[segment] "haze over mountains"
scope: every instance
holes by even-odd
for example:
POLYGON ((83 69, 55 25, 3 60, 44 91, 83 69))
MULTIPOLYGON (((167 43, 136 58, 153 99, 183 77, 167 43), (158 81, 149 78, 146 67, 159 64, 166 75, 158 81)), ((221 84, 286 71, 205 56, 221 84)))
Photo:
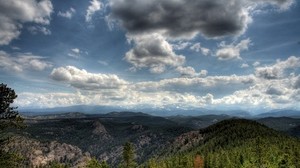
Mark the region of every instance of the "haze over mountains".
POLYGON ((79 105, 74 106, 61 107, 49 108, 34 108, 36 109, 25 108, 18 110, 22 113, 26 115, 38 115, 58 113, 71 112, 78 112, 90 114, 103 114, 111 112, 123 112, 127 111, 136 112, 141 112, 152 115, 161 116, 173 116, 178 115, 189 116, 212 115, 226 115, 240 117, 260 117, 258 118, 267 117, 300 117, 300 111, 296 110, 285 109, 281 109, 268 111, 264 111, 254 112, 242 110, 211 110, 203 108, 193 109, 184 109, 172 108, 172 107, 160 109, 158 108, 134 108, 134 109, 118 107, 106 106, 99 106, 79 105))

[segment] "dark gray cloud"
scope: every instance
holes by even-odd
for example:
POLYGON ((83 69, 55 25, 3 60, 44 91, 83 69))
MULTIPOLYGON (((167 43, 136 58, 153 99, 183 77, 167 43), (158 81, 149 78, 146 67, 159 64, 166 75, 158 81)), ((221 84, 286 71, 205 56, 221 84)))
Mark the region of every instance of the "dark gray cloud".
POLYGON ((112 13, 110 17, 119 20, 121 25, 131 33, 137 33, 161 30, 167 35, 171 37, 191 37, 199 32, 208 37, 216 37, 228 35, 238 34, 244 31, 249 20, 249 15, 244 11, 240 2, 236 0, 225 1, 211 0, 207 0, 189 1, 185 0, 181 1, 173 0, 154 0, 150 1, 132 0, 113 0, 111 4, 112 13))
POLYGON ((272 95, 277 95, 280 96, 278 95, 283 95, 283 91, 279 88, 273 87, 275 86, 272 86, 268 87, 268 89, 266 91, 267 94, 272 95))
POLYGON ((215 0, 199 0, 195 1, 187 0, 153 0, 149 1, 135 0, 112 0, 110 4, 112 14, 108 17, 112 20, 117 20, 121 26, 128 30, 132 34, 157 31, 162 31, 166 36, 178 38, 180 37, 189 38, 199 33, 207 37, 214 38, 229 35, 235 35, 243 33, 246 30, 247 26, 251 21, 251 17, 249 13, 250 9, 258 6, 261 4, 269 4, 276 5, 282 8, 287 8, 292 2, 292 0, 229 0, 225 1, 215 0))
POLYGON ((294 89, 300 89, 300 76, 298 76, 297 79, 294 84, 294 89))

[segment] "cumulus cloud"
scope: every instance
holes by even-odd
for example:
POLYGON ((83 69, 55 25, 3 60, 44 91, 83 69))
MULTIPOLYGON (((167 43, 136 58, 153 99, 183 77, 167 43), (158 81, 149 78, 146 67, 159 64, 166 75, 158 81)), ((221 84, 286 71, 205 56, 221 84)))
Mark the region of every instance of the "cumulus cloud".
POLYGON ((86 12, 85 18, 86 20, 86 22, 90 22, 94 13, 100 10, 101 10, 101 9, 103 5, 99 0, 91 0, 90 2, 90 6, 88 8, 86 12))
POLYGON ((75 88, 86 90, 108 89, 116 89, 120 88, 125 85, 129 83, 122 79, 120 79, 117 75, 111 74, 96 74, 90 73, 83 69, 79 69, 73 66, 68 66, 64 67, 54 68, 51 73, 50 77, 54 80, 67 83, 75 88))
MULTIPOLYGON (((20 94, 18 101, 23 106, 28 106, 40 104, 48 106, 85 104, 108 105, 115 105, 127 107, 148 106, 157 107, 162 108, 169 105, 183 107, 189 106, 194 108, 203 107, 246 107, 248 111, 250 107, 265 109, 284 108, 300 108, 300 106, 296 106, 300 100, 300 76, 295 74, 299 69, 299 58, 294 56, 282 61, 278 60, 275 64, 268 66, 271 67, 279 66, 291 73, 288 75, 284 75, 280 78, 275 78, 272 80, 252 74, 241 76, 236 75, 222 76, 193 76, 197 72, 191 67, 180 66, 175 69, 189 75, 185 77, 172 78, 155 81, 129 82, 113 74, 105 74, 93 73, 71 66, 54 68, 50 76, 55 81, 64 83, 77 90, 77 93, 43 93, 39 94, 23 93, 20 94)), ((206 74, 207 70, 198 73, 206 74)), ((260 69, 265 67, 256 67, 260 69)))
POLYGON ((284 77, 284 72, 288 69, 292 69, 299 68, 300 66, 300 58, 298 57, 292 56, 287 59, 288 60, 282 61, 278 60, 276 61, 278 62, 273 65, 262 67, 257 67, 255 70, 255 72, 256 76, 267 79, 276 79, 284 77))
MULTIPOLYGON (((199 95, 202 96, 208 93, 212 94, 216 94, 219 96, 233 93, 235 91, 241 89, 245 89, 254 84, 256 79, 253 75, 245 76, 240 76, 233 75, 229 76, 219 76, 195 77, 183 78, 185 77, 165 79, 159 81, 139 82, 132 86, 132 90, 136 90, 144 92, 155 92, 160 90, 163 91, 167 91, 177 93, 187 93, 195 95, 199 95)), ((205 71, 201 73, 206 73, 205 71)))
POLYGON ((131 33, 136 33, 155 32, 159 31, 171 38, 182 38, 189 39, 198 34, 201 34, 210 38, 216 38, 231 35, 238 35, 246 31, 248 25, 252 20, 250 12, 260 6, 269 4, 277 6, 283 9, 287 9, 293 2, 293 0, 232 0, 228 1, 210 0, 191 1, 187 0, 180 1, 176 0, 155 0, 149 1, 114 0, 110 1, 111 13, 108 20, 117 20, 115 21, 131 33))
POLYGON ((194 68, 189 66, 185 67, 180 66, 175 69, 175 70, 181 74, 181 76, 186 77, 197 77, 197 76, 201 77, 205 77, 207 74, 207 70, 202 70, 198 73, 196 72, 194 68))
POLYGON ((47 25, 50 23, 50 16, 53 10, 52 4, 50 0, 43 0, 39 1, 33 0, 16 0, 12 1, 0 0, 0 45, 5 45, 9 44, 12 40, 18 38, 21 33, 21 29, 24 23, 34 23, 38 24, 47 25))
POLYGON ((71 19, 72 17, 76 12, 76 10, 75 9, 71 7, 70 9, 64 12, 60 11, 58 12, 58 16, 65 17, 63 18, 71 19))
POLYGON ((51 35, 51 31, 47 28, 42 26, 30 26, 29 28, 28 26, 28 30, 33 34, 36 34, 41 33, 45 35, 51 35))
POLYGON ((45 61, 45 58, 38 56, 33 55, 30 53, 24 53, 10 54, 3 51, 0 51, 0 68, 6 70, 6 71, 21 72, 25 70, 32 70, 41 71, 47 68, 51 68, 52 66, 51 62, 45 61))
POLYGON ((215 55, 217 56, 219 60, 226 60, 237 59, 241 59, 240 54, 241 51, 246 50, 247 50, 249 45, 250 45, 251 41, 249 38, 241 41, 237 44, 236 45, 232 43, 233 44, 226 45, 225 42, 223 42, 220 44, 220 48, 217 50, 215 55))
POLYGON ((207 55, 210 53, 210 49, 203 47, 202 47, 200 43, 196 43, 189 48, 194 51, 199 52, 201 51, 202 54, 206 56, 207 55))
MULTIPOLYGON (((125 58, 129 63, 133 64, 132 71, 136 70, 142 67, 150 68, 150 72, 155 73, 160 73, 165 71, 168 64, 177 64, 175 67, 182 65, 183 55, 181 60, 173 51, 168 55, 174 55, 167 60, 173 60, 166 64, 166 60, 156 56, 149 52, 149 48, 146 49, 145 46, 150 47, 154 39, 149 39, 149 41, 142 41, 139 39, 145 39, 145 36, 151 34, 159 34, 164 42, 157 43, 155 48, 162 48, 165 46, 158 46, 169 42, 180 41, 172 45, 174 50, 181 50, 190 46, 190 49, 199 52, 201 51, 203 55, 208 55, 211 51, 197 43, 192 46, 188 40, 192 39, 197 35, 201 35, 207 38, 211 38, 215 39, 230 36, 238 36, 244 33, 249 25, 252 21, 252 13, 264 6, 271 5, 281 8, 288 8, 293 2, 293 0, 257 0, 253 1, 249 0, 231 0, 227 1, 211 0, 205 0, 193 1, 185 0, 181 1, 175 0, 153 0, 149 1, 127 0, 112 0, 107 3, 110 8, 110 14, 105 18, 110 28, 116 25, 124 28, 127 32, 127 37, 135 42, 134 48, 127 52, 125 58), (143 52, 143 56, 135 54, 143 52), (179 62, 175 63, 175 57, 179 62)), ((240 51, 246 50, 251 40, 247 39, 236 45, 233 44, 221 46, 215 55, 221 60, 240 59, 240 51)))
POLYGON ((291 86, 291 83, 296 80, 295 77, 290 77, 285 78, 281 79, 275 79, 271 81, 263 78, 258 78, 254 84, 250 87, 246 89, 238 90, 231 94, 214 100, 215 105, 221 104, 222 105, 230 105, 250 107, 257 108, 266 109, 299 108, 297 105, 300 97, 296 95, 299 94, 299 90, 298 90, 291 86))
POLYGON ((240 34, 244 32, 248 24, 251 20, 247 8, 243 7, 242 1, 232 0, 229 2, 222 2, 215 0, 187 1, 167 0, 139 1, 117 0, 111 0, 110 5, 112 12, 110 17, 117 20, 120 25, 125 28, 131 33, 151 32, 162 31, 164 35, 174 38, 184 38, 189 39, 200 33, 205 36, 213 38, 222 36, 240 34))
POLYGON ((132 64, 134 69, 145 68, 150 68, 150 72, 155 73, 160 73, 164 72, 167 66, 174 67, 180 66, 180 65, 184 64, 185 60, 185 57, 181 55, 176 55, 173 50, 171 45, 167 42, 165 38, 159 34, 149 34, 145 35, 134 36, 128 37, 131 38, 134 42, 134 48, 127 52, 125 56, 125 60, 130 63, 132 64))

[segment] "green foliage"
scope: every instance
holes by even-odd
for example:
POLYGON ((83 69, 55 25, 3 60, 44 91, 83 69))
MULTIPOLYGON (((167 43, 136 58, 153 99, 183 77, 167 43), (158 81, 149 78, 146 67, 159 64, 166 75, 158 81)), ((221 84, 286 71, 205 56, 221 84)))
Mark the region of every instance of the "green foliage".
POLYGON ((18 112, 16 111, 17 107, 11 107, 11 105, 14 101, 15 98, 17 98, 15 91, 5 85, 6 84, 1 83, 0 86, 0 148, 0 165, 3 167, 8 168, 12 168, 21 167, 21 165, 23 165, 24 158, 17 154, 3 151, 2 148, 3 143, 4 143, 9 140, 9 138, 6 133, 4 129, 11 127, 18 128, 22 128, 24 127, 23 123, 23 119, 19 116, 18 117, 18 112))
POLYGON ((126 142, 123 147, 123 162, 118 166, 121 168, 132 168, 137 167, 137 165, 135 161, 134 160, 135 155, 134 153, 133 146, 130 142, 126 142))
POLYGON ((43 168, 69 168, 69 166, 55 161, 53 162, 52 162, 47 165, 42 167, 43 168))
POLYGON ((5 152, 1 150, 0 151, 0 167, 7 168, 15 168, 22 167, 24 159, 20 155, 12 153, 5 152))
POLYGON ((152 159, 147 162, 145 167, 154 168, 158 167, 163 168, 167 168, 172 167, 176 168, 187 167, 185 168, 193 167, 195 156, 199 154, 204 157, 204 167, 230 167, 240 167, 244 168, 261 167, 275 168, 280 167, 300 167, 299 150, 300 152, 300 143, 299 139, 288 137, 253 121, 238 119, 230 120, 223 121, 205 129, 200 130, 198 133, 204 135, 204 140, 198 145, 181 153, 173 153, 163 159, 152 159))
POLYGON ((19 116, 18 115, 17 107, 11 107, 11 105, 17 97, 17 96, 14 90, 8 87, 5 84, 1 83, 0 86, 0 131, 5 129, 6 128, 11 127, 15 127, 19 128, 19 127, 23 128, 24 127, 23 123, 23 119, 19 116))
POLYGON ((87 164, 86 168, 109 168, 109 165, 104 161, 103 160, 100 164, 96 158, 92 158, 87 164))
POLYGON ((5 85, 6 84, 1 83, 0 86, 0 119, 6 119, 17 118, 15 117, 19 114, 18 113, 16 110, 17 107, 11 107, 10 104, 13 103, 15 98, 17 98, 15 91, 5 85))

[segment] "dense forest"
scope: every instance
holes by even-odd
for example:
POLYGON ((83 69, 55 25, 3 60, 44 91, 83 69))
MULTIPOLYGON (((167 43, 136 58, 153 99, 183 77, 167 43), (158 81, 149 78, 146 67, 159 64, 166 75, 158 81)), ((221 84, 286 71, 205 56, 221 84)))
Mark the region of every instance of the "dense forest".
MULTIPOLYGON (((183 141, 176 141, 166 149, 162 149, 162 152, 156 156, 139 165, 135 162, 135 158, 140 154, 134 151, 134 146, 130 143, 125 143, 123 147, 122 161, 117 166, 126 168, 133 167, 156 168, 186 168, 193 167, 206 168, 245 167, 251 168, 256 167, 264 167, 271 168, 284 167, 295 168, 300 167, 300 143, 299 139, 287 136, 254 121, 242 119, 231 119, 229 120, 225 120, 196 132, 194 130, 191 137, 188 133, 183 135, 183 141), (198 138, 198 141, 194 141, 192 137, 198 138)), ((2 152, 0 158, 0 165, 7 165, 4 167, 20 167, 20 165, 24 164, 24 158, 17 154, 2 152)), ((115 167, 110 165, 103 161, 99 161, 95 158, 90 159, 84 167, 95 168, 102 168, 115 167)), ((67 164, 56 162, 52 162, 42 167, 69 167, 67 164)))
MULTIPOLYGON (((299 139, 286 136, 254 121, 239 119, 232 119, 230 120, 226 120, 204 129, 199 130, 199 134, 203 134, 203 140, 185 151, 177 153, 170 153, 166 156, 162 156, 158 158, 152 159, 145 163, 143 167, 158 168, 166 168, 175 167, 179 168, 194 167, 218 167, 222 168, 227 167, 229 168, 234 167, 246 167, 244 168, 263 167, 273 168, 282 167, 300 167, 300 143, 299 139)), ((188 143, 189 139, 188 139, 183 143, 188 143)))

